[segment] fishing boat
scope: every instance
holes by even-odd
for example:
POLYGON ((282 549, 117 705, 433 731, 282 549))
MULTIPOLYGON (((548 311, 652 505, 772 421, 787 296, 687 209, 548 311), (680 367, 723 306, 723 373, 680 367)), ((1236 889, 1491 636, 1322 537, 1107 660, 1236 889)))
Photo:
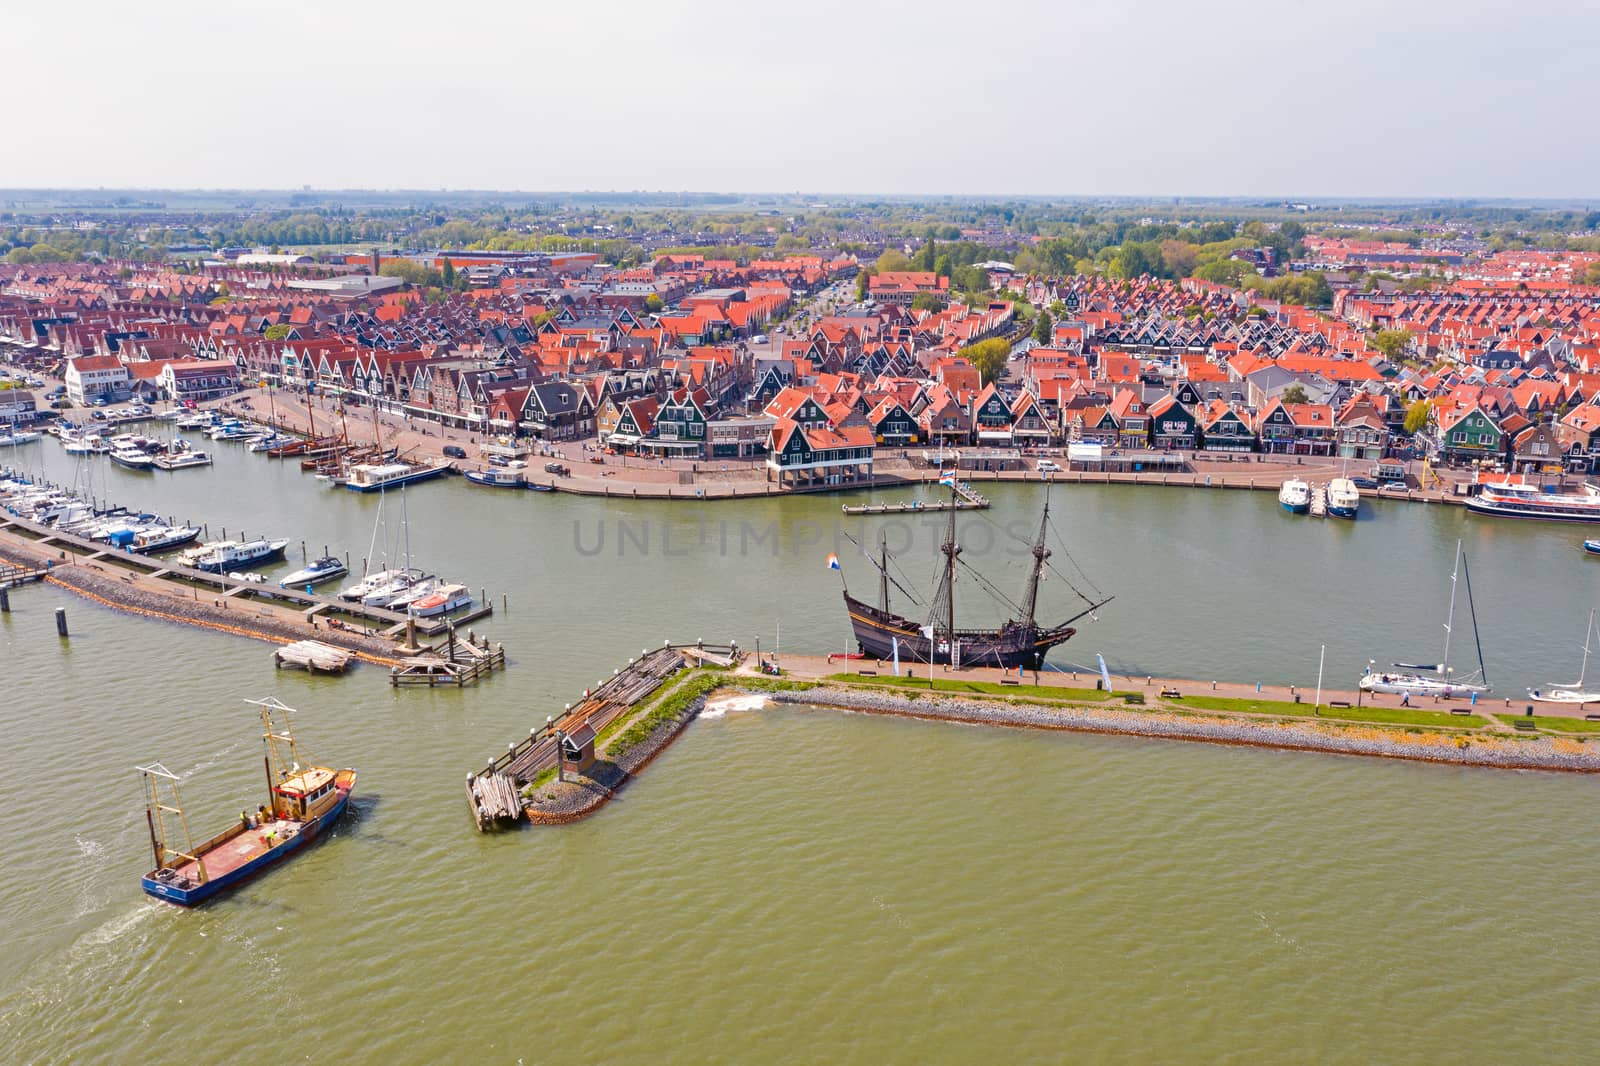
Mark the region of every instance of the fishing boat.
POLYGON ((224 573, 230 570, 260 566, 281 559, 289 542, 285 540, 268 541, 262 538, 254 541, 225 543, 201 555, 191 564, 194 568, 213 573, 224 573))
POLYGON ((300 588, 308 585, 315 586, 344 576, 348 571, 346 564, 336 556, 325 556, 294 572, 282 579, 279 583, 282 588, 300 588))
POLYGON ((1363 691, 1404 695, 1450 697, 1486 694, 1490 691, 1482 656, 1481 641, 1477 629, 1470 583, 1470 574, 1462 547, 1458 540, 1455 569, 1451 573, 1451 592, 1446 622, 1443 654, 1438 664, 1394 662, 1392 671, 1378 671, 1373 660, 1358 684, 1363 691), (1478 670, 1462 679, 1457 679, 1449 662, 1449 656, 1459 576, 1465 577, 1467 598, 1478 658, 1478 670))
POLYGON ((155 468, 155 459, 146 451, 128 441, 112 449, 110 453, 111 460, 119 465, 132 470, 148 471, 155 468))
POLYGON ((159 763, 137 768, 142 775, 146 794, 146 811, 155 866, 140 882, 144 891, 155 898, 185 906, 199 905, 296 853, 328 830, 346 810, 358 776, 355 768, 334 769, 311 764, 301 753, 290 726, 293 710, 274 698, 246 701, 259 709, 263 730, 268 791, 267 802, 241 815, 230 827, 196 845, 191 838, 178 787, 180 779, 159 763))
POLYGON ((460 584, 445 584, 437 586, 429 595, 412 601, 408 606, 409 613, 418 617, 431 617, 452 612, 470 605, 474 601, 467 587, 460 584))
POLYGON ((185 526, 157 526, 140 530, 135 536, 131 545, 131 550, 143 554, 154 554, 175 549, 192 542, 199 536, 201 530, 195 527, 185 526))
POLYGON ((952 483, 948 527, 941 551, 945 557, 926 622, 919 622, 891 611, 888 592, 891 584, 914 601, 916 597, 890 575, 890 555, 884 542, 881 561, 862 551, 880 575, 880 604, 875 606, 853 597, 846 587, 843 597, 859 651, 883 661, 892 658, 953 665, 1040 668, 1049 650, 1070 639, 1077 631, 1071 624, 1111 601, 1112 597, 1095 600, 1075 588, 1049 561, 1053 551, 1046 544, 1050 512, 1047 494, 1038 535, 1032 546, 1034 563, 1020 604, 1014 604, 998 592, 983 576, 959 558, 962 550, 956 538, 957 491, 952 483), (1016 616, 994 629, 961 629, 956 626, 954 591, 958 567, 964 567, 998 600, 1016 610, 1016 616), (1055 625, 1044 626, 1035 621, 1039 586, 1047 568, 1065 581, 1086 605, 1085 609, 1055 625))
POLYGON ((1294 514, 1304 514, 1309 511, 1311 500, 1311 490, 1308 483, 1298 478, 1292 478, 1282 484, 1278 498, 1283 509, 1294 514))
POLYGON ((1591 608, 1583 649, 1583 655, 1579 678, 1576 682, 1567 685, 1553 684, 1545 689, 1529 689, 1528 694, 1532 700, 1543 703, 1581 706, 1591 702, 1600 702, 1600 691, 1585 690, 1587 663, 1590 654, 1596 611, 1591 608))
POLYGON ((517 471, 493 466, 489 468, 467 471, 464 475, 466 479, 474 484, 497 488, 524 488, 528 484, 523 474, 517 471))
POLYGON ((1354 483, 1347 477, 1332 479, 1327 488, 1327 513, 1333 517, 1352 519, 1356 518, 1359 510, 1360 494, 1354 483))
POLYGON ((1484 483, 1477 494, 1468 497, 1464 505, 1474 513, 1501 517, 1568 522, 1600 522, 1600 489, 1586 482, 1579 493, 1549 492, 1533 483, 1506 481, 1484 483))
POLYGON ((401 462, 363 463, 351 466, 344 487, 353 491, 365 493, 382 491, 442 476, 450 472, 449 465, 433 466, 401 462))

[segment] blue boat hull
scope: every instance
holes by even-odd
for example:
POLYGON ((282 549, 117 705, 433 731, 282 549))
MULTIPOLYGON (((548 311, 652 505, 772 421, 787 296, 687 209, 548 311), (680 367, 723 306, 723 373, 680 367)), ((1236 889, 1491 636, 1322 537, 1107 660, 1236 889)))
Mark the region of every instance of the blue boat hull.
POLYGON ((349 801, 349 793, 345 793, 334 807, 321 817, 305 824, 299 833, 247 863, 228 873, 199 885, 184 887, 160 881, 148 876, 141 879, 141 886, 145 892, 154 897, 183 906, 194 906, 238 885, 288 857, 319 838, 324 829, 332 826, 345 811, 349 801))
POLYGON ((354 492, 367 493, 383 491, 415 482, 423 481, 442 476, 450 471, 448 467, 439 467, 400 476, 375 485, 359 485, 346 481, 344 487, 354 492))
POLYGON ((1309 503, 1302 505, 1293 505, 1280 502, 1280 506, 1287 512, 1293 514, 1306 514, 1309 510, 1309 503))
POLYGON ((211 573, 222 573, 226 571, 249 569, 265 565, 283 559, 285 552, 285 548, 280 548, 249 559, 243 559, 225 563, 196 563, 194 568, 211 573))
POLYGON ((1358 512, 1358 508, 1336 508, 1330 506, 1328 510, 1329 515, 1333 517, 1348 519, 1356 519, 1358 512))
POLYGON ((1600 541, 1590 540, 1583 541, 1583 547, 1586 553, 1594 555, 1600 555, 1600 541))

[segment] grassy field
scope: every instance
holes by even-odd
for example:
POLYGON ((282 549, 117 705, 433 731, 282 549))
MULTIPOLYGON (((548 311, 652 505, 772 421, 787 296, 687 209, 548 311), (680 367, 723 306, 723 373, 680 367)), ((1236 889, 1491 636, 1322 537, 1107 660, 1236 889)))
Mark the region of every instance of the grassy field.
POLYGON ((1495 716, 1508 725, 1515 725, 1515 723, 1532 721, 1538 729, 1553 732, 1600 735, 1600 721, 1591 721, 1583 719, 1554 716, 1500 714, 1495 716))
MULTIPOLYGON (((931 691, 958 694, 973 694, 1006 697, 1078 702, 1090 701, 1104 702, 1114 695, 1101 690, 1052 686, 1036 686, 1027 684, 1005 685, 994 682, 984 682, 935 679, 931 691)), ((842 683, 888 687, 924 692, 930 691, 927 678, 884 676, 865 676, 841 673, 828 676, 827 680, 842 683)))

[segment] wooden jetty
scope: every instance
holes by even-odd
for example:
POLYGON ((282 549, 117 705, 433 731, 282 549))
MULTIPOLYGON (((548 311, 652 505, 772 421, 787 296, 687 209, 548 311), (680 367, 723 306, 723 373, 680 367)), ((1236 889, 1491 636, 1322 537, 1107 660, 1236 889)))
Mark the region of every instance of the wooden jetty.
POLYGON ((1322 484, 1315 484, 1312 488, 1309 509, 1309 514, 1314 517, 1327 518, 1327 486, 1322 484))
POLYGON ((48 573, 48 568, 29 568, 21 566, 0 563, 0 589, 8 589, 32 582, 43 580, 48 573))
POLYGON ((465 640, 458 640, 452 627, 446 643, 438 648, 412 656, 402 665, 391 668, 390 680, 393 687, 423 685, 431 688, 440 685, 463 686, 477 681, 498 669, 505 669, 505 656, 503 646, 470 633, 465 640))
POLYGON ((929 512, 941 512, 951 510, 980 510, 990 507, 990 501, 964 481, 954 485, 956 500, 909 501, 894 503, 858 505, 842 505, 842 512, 847 515, 876 515, 929 512))
POLYGON ((283 646, 274 653, 275 664, 279 666, 296 666, 311 672, 342 673, 347 669, 352 659, 350 651, 320 641, 302 640, 283 646))
POLYGON ((525 815, 520 791, 544 772, 558 767, 560 737, 597 736, 613 723, 656 694, 667 681, 692 660, 733 663, 740 657, 737 645, 666 644, 633 660, 591 690, 586 690, 578 703, 566 705, 561 715, 529 730, 527 737, 507 745, 507 751, 466 777, 466 789, 474 820, 480 831, 518 822, 525 815))

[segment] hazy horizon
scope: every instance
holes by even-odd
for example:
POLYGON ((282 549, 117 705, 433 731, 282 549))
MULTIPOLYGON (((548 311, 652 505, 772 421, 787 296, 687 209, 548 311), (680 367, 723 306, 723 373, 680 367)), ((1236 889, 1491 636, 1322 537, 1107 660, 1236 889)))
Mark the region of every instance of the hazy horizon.
POLYGON ((261 22, 184 2, 148 16, 99 1, 81 7, 21 7, 7 15, 19 48, 7 58, 21 150, 0 161, 0 188, 82 190, 318 190, 645 193, 743 189, 756 196, 1372 200, 1591 199, 1600 146, 1584 134, 1599 16, 1574 0, 1509 11, 1481 0, 1353 1, 1332 14, 1324 4, 1221 0, 1202 6, 1159 0, 1106 5, 1024 3, 981 18, 945 0, 908 10, 826 0, 802 8, 768 9, 717 0, 702 4, 613 3, 598 23, 586 7, 480 5, 438 17, 420 4, 390 3, 382 14, 288 0, 261 22))

